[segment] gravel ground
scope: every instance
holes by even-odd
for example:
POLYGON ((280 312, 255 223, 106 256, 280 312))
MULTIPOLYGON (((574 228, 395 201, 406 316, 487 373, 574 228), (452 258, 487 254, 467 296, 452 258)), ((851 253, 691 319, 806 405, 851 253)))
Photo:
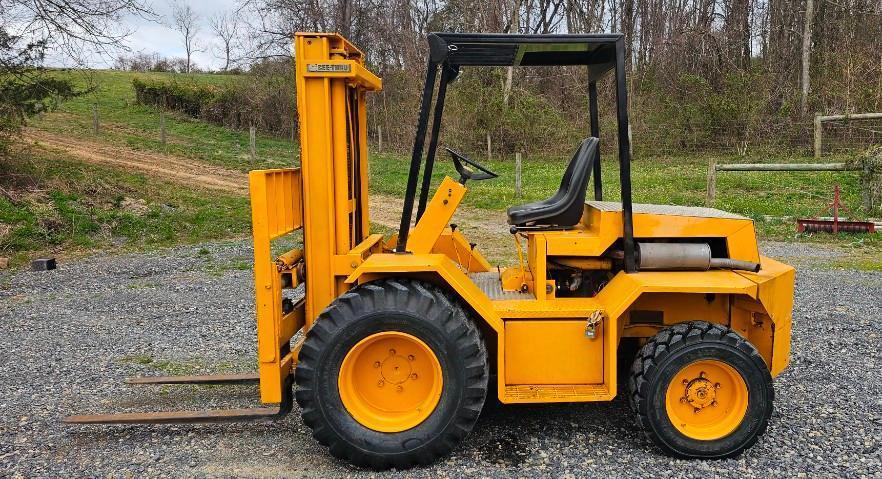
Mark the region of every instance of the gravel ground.
MULTIPOLYGON (((0 271, 0 477, 115 477, 166 476, 325 477, 373 475, 332 459, 311 437, 297 410, 279 423, 183 426, 67 427, 58 421, 73 412, 138 411, 181 408, 244 407, 256 405, 257 387, 129 387, 121 379, 140 374, 247 371, 252 367, 255 346, 249 246, 240 242, 177 248, 144 254, 96 257, 64 263, 55 272, 0 271)), ((765 254, 785 258, 799 267, 791 367, 776 380, 776 409, 768 431, 756 446, 734 461, 675 461, 660 454, 635 428, 625 403, 539 406, 488 406, 470 437, 448 458, 430 467, 402 472, 404 476, 702 477, 882 477, 882 352, 882 273, 816 269, 810 265, 834 252, 806 245, 765 244, 765 254)))

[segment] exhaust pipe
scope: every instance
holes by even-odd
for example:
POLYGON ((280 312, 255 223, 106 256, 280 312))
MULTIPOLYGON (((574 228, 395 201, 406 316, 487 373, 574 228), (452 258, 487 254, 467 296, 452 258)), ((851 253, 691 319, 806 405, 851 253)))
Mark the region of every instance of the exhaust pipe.
POLYGON ((760 271, 760 264, 756 263, 725 258, 713 258, 710 245, 700 243, 638 243, 637 248, 639 261, 638 265, 640 270, 672 271, 707 271, 711 269, 718 269, 741 270, 755 272, 760 271))
POLYGON ((720 269, 741 270, 753 272, 755 273, 760 271, 761 265, 758 263, 751 262, 726 258, 710 258, 710 267, 714 269, 720 269))

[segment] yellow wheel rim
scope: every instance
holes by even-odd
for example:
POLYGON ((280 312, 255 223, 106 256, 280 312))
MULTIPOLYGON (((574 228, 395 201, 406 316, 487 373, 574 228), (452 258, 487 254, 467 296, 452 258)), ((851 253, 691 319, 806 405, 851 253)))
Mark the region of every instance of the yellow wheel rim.
POLYGON ((418 425, 432 414, 440 399, 443 385, 441 366, 434 352, 420 339, 407 333, 388 331, 368 336, 355 345, 347 354, 342 363, 338 380, 339 393, 344 406, 353 418, 365 427, 381 432, 402 432, 418 425))
POLYGON ((667 389, 666 398, 666 409, 669 419, 676 429, 689 438, 700 440, 716 440, 727 436, 737 429, 745 417, 748 406, 748 387, 742 376, 731 366, 723 362, 715 360, 700 360, 685 366, 672 379, 667 389))

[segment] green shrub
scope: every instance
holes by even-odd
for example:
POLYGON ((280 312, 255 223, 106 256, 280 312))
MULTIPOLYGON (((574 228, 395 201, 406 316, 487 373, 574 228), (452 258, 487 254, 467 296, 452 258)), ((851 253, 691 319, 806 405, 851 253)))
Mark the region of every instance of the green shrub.
POLYGON ((270 74, 252 74, 242 81, 231 81, 221 84, 208 84, 189 79, 183 81, 134 78, 133 83, 136 100, 139 104, 154 106, 180 112, 197 119, 234 129, 244 129, 254 125, 262 131, 282 136, 291 135, 294 130, 296 117, 293 84, 283 71, 270 74))
POLYGON ((204 110, 214 102, 216 98, 223 94, 219 93, 227 88, 194 82, 186 82, 154 80, 146 80, 135 78, 133 82, 136 100, 140 104, 156 106, 181 112, 196 118, 202 118, 204 110))

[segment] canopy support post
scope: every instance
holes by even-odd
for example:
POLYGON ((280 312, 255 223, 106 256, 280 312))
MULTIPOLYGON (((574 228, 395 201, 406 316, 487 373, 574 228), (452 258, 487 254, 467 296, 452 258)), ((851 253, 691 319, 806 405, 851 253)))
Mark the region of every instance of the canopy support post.
MULTIPOLYGON (((594 80, 589 83, 589 100, 590 126, 591 136, 600 139, 600 131, 598 107, 598 103, 597 86, 594 80)), ((600 157, 600 148, 598 144, 598 150, 595 158, 593 171, 594 181, 594 200, 599 201, 603 200, 602 189, 601 164, 600 157)))
POLYGON ((433 115, 433 122, 430 137, 429 147, 426 156, 424 171, 416 217, 417 223, 425 210, 429 192, 438 143, 438 137, 442 119, 448 82, 451 82, 450 66, 446 64, 441 64, 442 71, 439 88, 435 104, 433 115))
POLYGON ((623 220, 623 236, 624 266, 627 273, 636 272, 635 246, 633 233, 632 200, 630 164, 630 147, 628 109, 627 88, 625 72, 625 47, 623 39, 619 38, 616 42, 616 65, 615 70, 616 86, 618 141, 621 193, 623 220))
POLYGON ((397 245, 395 250, 396 254, 406 252, 407 239, 409 234, 415 199, 417 183, 419 178, 422 156, 428 122, 429 111, 431 107, 438 64, 430 59, 428 63, 425 84, 419 114, 416 136, 414 144, 406 189, 397 245))

